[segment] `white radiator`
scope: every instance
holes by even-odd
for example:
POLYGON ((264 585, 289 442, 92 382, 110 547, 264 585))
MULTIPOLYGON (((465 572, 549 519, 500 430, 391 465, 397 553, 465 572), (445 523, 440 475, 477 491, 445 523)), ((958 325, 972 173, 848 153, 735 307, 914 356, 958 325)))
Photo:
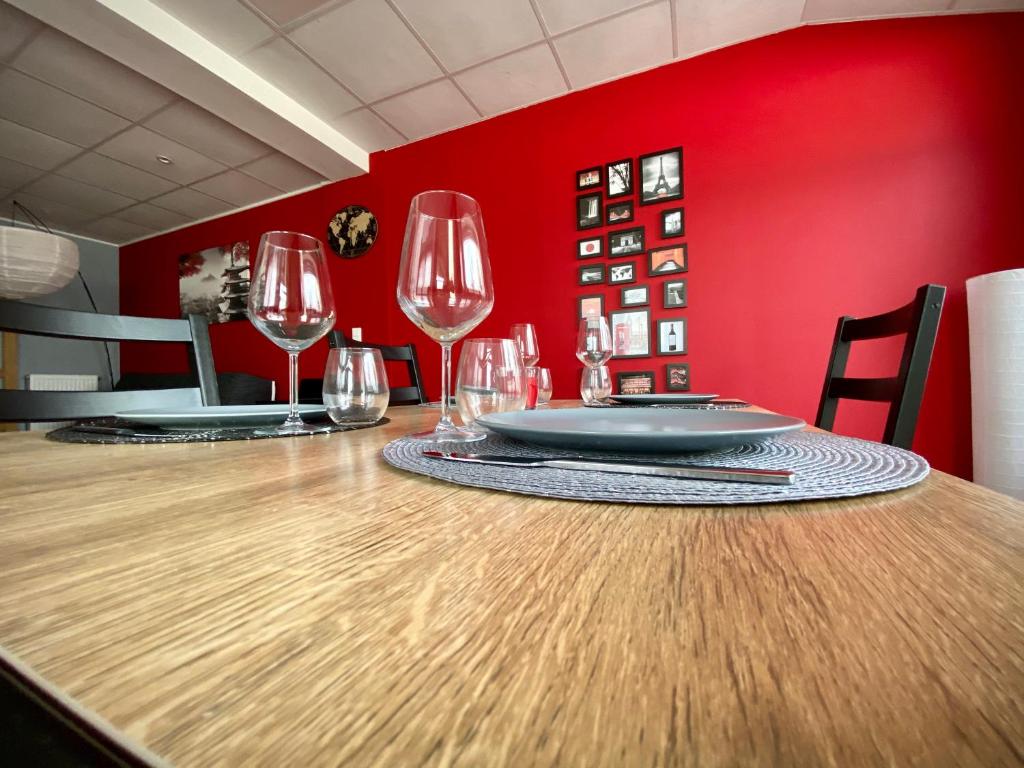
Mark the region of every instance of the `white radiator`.
MULTIPOLYGON (((25 376, 26 388, 30 390, 43 391, 71 392, 98 391, 99 387, 99 375, 71 374, 29 374, 25 376)), ((72 422, 34 422, 29 425, 29 430, 51 430, 72 422)))

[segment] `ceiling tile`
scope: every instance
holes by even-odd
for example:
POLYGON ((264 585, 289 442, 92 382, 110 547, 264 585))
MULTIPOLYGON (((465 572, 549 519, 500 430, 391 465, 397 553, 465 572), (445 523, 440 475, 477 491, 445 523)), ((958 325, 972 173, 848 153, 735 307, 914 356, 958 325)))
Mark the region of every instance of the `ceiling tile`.
POLYGON ((669 6, 667 1, 638 9, 556 39, 555 46, 573 87, 580 88, 664 63, 672 59, 671 22, 669 6))
POLYGON ((954 0, 951 9, 955 11, 966 10, 1024 10, 1024 0, 954 0))
POLYGON ((290 36, 348 88, 365 100, 373 101, 419 85, 439 77, 442 73, 433 60, 391 8, 381 0, 353 0, 292 31, 290 36))
POLYGON ((134 121, 169 103, 176 98, 173 93, 149 79, 93 49, 51 28, 47 28, 24 49, 13 61, 12 66, 92 103, 134 121))
POLYGON ((12 54, 34 33, 42 26, 36 19, 6 3, 0 1, 0 60, 5 60, 12 54))
POLYGON ((96 152, 173 181, 186 184, 225 170, 225 166, 180 144, 140 126, 135 126, 96 148, 96 152), (170 165, 161 164, 156 158, 160 154, 173 160, 170 165))
POLYGON ((291 191, 315 185, 327 181, 327 179, 289 157, 276 153, 239 167, 245 173, 282 191, 291 191))
POLYGON ((281 191, 238 171, 232 170, 192 185, 192 188, 239 206, 247 205, 281 195, 281 191))
POLYGON ((193 218, 202 218, 219 214, 228 210, 232 207, 230 204, 186 187, 182 187, 164 195, 154 198, 151 202, 165 208, 193 218))
POLYGON ((177 187, 176 183, 159 177, 99 154, 90 152, 76 158, 59 169, 58 174, 92 185, 104 187, 136 200, 143 200, 169 191, 177 187))
POLYGON ((485 114, 490 115, 516 108, 567 92, 563 78, 547 43, 538 45, 481 65, 459 74, 455 78, 470 98, 485 114))
POLYGON ((312 62, 285 38, 276 38, 242 57, 243 63, 272 84, 289 95, 312 112, 328 122, 361 105, 357 99, 312 62))
POLYGON ((537 41, 544 37, 529 0, 394 0, 396 5, 449 71, 459 70, 537 41))
POLYGON ((265 14, 278 25, 284 26, 326 4, 329 0, 250 0, 250 3, 265 14))
POLYGON ((805 0, 690 0, 676 5, 678 54, 683 57, 800 25, 805 0))
POLYGON ((27 191, 39 197, 99 215, 112 212, 130 205, 136 201, 111 191, 53 174, 49 174, 26 187, 27 191))
POLYGON ((10 189, 18 188, 37 178, 47 172, 4 157, 0 157, 0 185, 10 189))
POLYGON ((181 101, 145 121, 144 125, 152 130, 230 166, 250 161, 268 153, 271 148, 233 125, 190 102, 181 101))
POLYGON ((332 125, 344 135, 366 151, 371 152, 398 146, 405 142, 405 138, 368 109, 362 109, 351 113, 333 122, 332 125))
POLYGON ((0 102, 0 117, 10 120, 63 140, 85 147, 98 143, 130 125, 129 121, 28 76, 10 69, 0 72, 0 93, 4 94, 0 102))
POLYGON ((557 34, 584 24, 604 18, 610 15, 642 4, 645 0, 587 0, 583 3, 579 0, 537 0, 537 4, 550 34, 557 34))
POLYGON ((0 210, 10 211, 12 200, 15 199, 43 221, 50 228, 68 228, 96 218, 96 214, 44 198, 22 191, 0 202, 0 210))
POLYGON ((230 54, 236 54, 249 50, 274 35, 273 30, 254 13, 235 0, 152 0, 160 7, 212 43, 230 54))
POLYGON ((116 218, 106 217, 77 228, 81 234, 116 244, 121 244, 153 234, 155 230, 116 218))
POLYGON ((6 120, 0 119, 0 156, 16 160, 35 167, 50 169, 81 152, 81 148, 6 120))
POLYGON ((450 81, 445 79, 381 102, 374 107, 385 118, 412 140, 438 133, 476 121, 480 117, 466 99, 450 81))
POLYGON ((132 207, 118 211, 116 215, 118 219, 142 226, 154 230, 161 230, 173 228, 190 222, 191 218, 175 212, 170 211, 148 203, 143 203, 132 207))
POLYGON ((949 4, 949 0, 858 0, 854 3, 849 0, 806 0, 803 16, 803 21, 821 21, 879 17, 943 11, 949 4))

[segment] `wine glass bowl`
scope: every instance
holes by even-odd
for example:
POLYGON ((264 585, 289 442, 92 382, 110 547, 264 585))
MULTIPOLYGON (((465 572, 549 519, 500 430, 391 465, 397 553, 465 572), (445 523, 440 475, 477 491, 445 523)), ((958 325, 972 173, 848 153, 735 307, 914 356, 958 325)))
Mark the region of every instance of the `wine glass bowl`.
POLYGON ((535 366, 539 360, 539 347, 536 332, 532 323, 518 323, 511 326, 511 336, 518 346, 522 355, 524 366, 528 367, 535 366))
POLYGON ((576 354, 578 359, 587 367, 594 367, 603 365, 611 358, 613 350, 611 333, 607 320, 602 316, 591 316, 580 320, 577 339, 576 354))

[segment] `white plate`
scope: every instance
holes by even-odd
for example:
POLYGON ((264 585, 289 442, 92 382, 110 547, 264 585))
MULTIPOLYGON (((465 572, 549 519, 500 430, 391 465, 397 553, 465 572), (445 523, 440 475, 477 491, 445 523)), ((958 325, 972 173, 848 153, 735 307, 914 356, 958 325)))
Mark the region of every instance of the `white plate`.
POLYGON ((807 424, 801 419, 773 414, 723 410, 569 408, 485 414, 475 422, 496 432, 534 444, 577 450, 604 450, 630 452, 676 452, 709 450, 756 443, 786 432, 802 429, 807 424))
MULTIPOLYGON (((287 417, 289 408, 287 404, 271 404, 267 405, 242 405, 187 408, 132 410, 115 413, 116 418, 148 425, 176 429, 190 429, 224 427, 272 426, 283 422, 287 417)), ((326 410, 323 405, 305 404, 297 407, 302 418, 326 419, 326 410)))
POLYGON ((701 404, 708 403, 720 396, 715 394, 679 393, 669 394, 656 394, 616 395, 609 396, 611 400, 624 404, 644 405, 663 404, 701 404))

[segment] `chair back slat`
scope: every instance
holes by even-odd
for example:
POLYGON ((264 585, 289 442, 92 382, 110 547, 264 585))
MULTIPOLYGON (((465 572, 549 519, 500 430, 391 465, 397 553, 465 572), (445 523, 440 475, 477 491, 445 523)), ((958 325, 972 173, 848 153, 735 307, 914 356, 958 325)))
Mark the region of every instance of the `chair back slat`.
POLYGON ((170 408, 191 408, 203 406, 203 402, 199 388, 189 388, 102 392, 60 392, 17 390, 0 390, 0 420, 7 416, 12 420, 29 422, 34 421, 62 421, 109 416, 122 411, 145 409, 170 408))
POLYGON ((99 314, 54 308, 13 301, 0 301, 0 330, 32 335, 74 339, 105 341, 143 341, 192 343, 193 337, 189 322, 181 320, 99 314))
POLYGON ((867 318, 839 317, 815 425, 831 431, 834 425, 839 399, 853 399, 891 403, 883 436, 883 442, 909 449, 912 444, 937 333, 946 291, 944 286, 930 284, 919 287, 913 302, 896 310, 867 318), (889 378, 859 379, 844 376, 852 342, 893 336, 906 333, 906 339, 897 376, 889 378))

